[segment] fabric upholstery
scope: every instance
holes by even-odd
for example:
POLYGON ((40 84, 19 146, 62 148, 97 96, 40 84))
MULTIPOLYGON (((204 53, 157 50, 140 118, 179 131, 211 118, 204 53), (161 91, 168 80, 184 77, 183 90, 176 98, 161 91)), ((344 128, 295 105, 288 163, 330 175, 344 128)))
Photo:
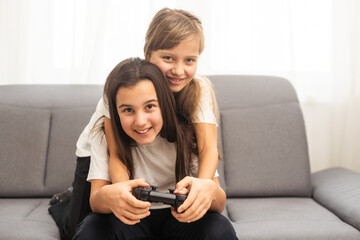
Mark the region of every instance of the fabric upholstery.
POLYGON ((52 119, 52 124, 49 142, 48 159, 46 175, 45 190, 44 195, 50 195, 54 193, 62 191, 67 188, 63 186, 70 186, 74 178, 76 159, 75 153, 77 140, 95 109, 92 105, 91 107, 81 107, 62 109, 57 109, 53 110, 52 119))
POLYGON ((0 160, 2 164, 0 175, 0 195, 4 197, 29 196, 38 196, 42 194, 44 186, 44 176, 46 165, 46 159, 50 126, 50 112, 49 110, 0 105, 0 131, 1 135, 0 140, 0 160))
POLYGON ((3 166, 0 176, 0 197, 48 197, 69 187, 73 181, 76 158, 75 154, 76 142, 80 134, 88 122, 102 94, 103 86, 99 85, 9 85, 0 87, 0 131, 1 135, 0 142, 0 160, 3 166))
POLYGON ((217 170, 219 174, 219 179, 221 187, 226 191, 225 174, 225 169, 224 171, 225 163, 223 158, 224 154, 223 152, 223 148, 222 141, 223 143, 222 129, 222 125, 221 122, 217 128, 218 140, 218 152, 221 158, 222 159, 218 161, 218 165, 217 170))
MULTIPOLYGON (((359 232, 355 227, 359 227, 359 174, 340 169, 321 172, 313 175, 314 198, 311 198, 311 180, 305 127, 295 90, 287 80, 275 77, 253 76, 208 76, 213 83, 219 105, 221 117, 218 129, 218 142, 224 161, 218 164, 221 185, 226 190, 228 198, 226 207, 223 214, 232 220, 239 239, 311 239, 322 240, 343 239, 360 239, 359 232)), ((69 187, 74 178, 75 160, 75 146, 77 138, 88 122, 102 94, 103 86, 99 85, 10 85, 0 87, 0 160, 2 167, 0 174, 0 239, 16 240, 21 239, 60 239, 58 228, 48 212, 48 197, 69 187)))
POLYGON ((46 240, 59 239, 60 235, 56 224, 48 213, 48 206, 49 199, 33 199, 27 198, 12 199, 0 198, 0 239, 13 240, 46 240))
POLYGON ((227 110, 223 112, 223 127, 225 159, 226 178, 227 192, 229 197, 238 196, 311 196, 310 170, 307 157, 305 136, 303 131, 300 131, 302 122, 297 121, 301 117, 297 104, 291 103, 289 104, 273 105, 264 107, 250 108, 238 110, 227 110))
POLYGON ((37 108, 48 109, 74 108, 79 107, 90 106, 95 108, 97 103, 102 95, 103 87, 102 85, 2 85, 0 89, 0 103, 4 105, 20 106, 37 108))
POLYGON ((343 168, 331 168, 312 174, 313 194, 313 198, 325 207, 337 215, 341 219, 356 228, 360 231, 360 174, 351 171, 343 168))
POLYGON ((220 109, 220 110, 231 109, 238 109, 252 107, 289 102, 298 102, 296 92, 288 80, 279 77, 259 76, 233 75, 221 75, 217 76, 208 76, 214 87, 215 93, 220 109))
POLYGON ((337 216, 318 204, 310 198, 239 198, 227 200, 228 211, 230 220, 233 221, 239 239, 256 240, 286 239, 307 240, 315 239, 318 240, 340 240, 360 239, 360 232, 349 225, 339 220, 337 216))
POLYGON ((309 197, 311 193, 311 187, 310 170, 304 124, 300 107, 295 93, 288 81, 281 79, 269 79, 258 77, 250 77, 246 78, 230 76, 226 78, 211 77, 218 97, 221 116, 221 124, 225 166, 225 178, 227 194, 229 197, 274 196, 298 196, 309 197))

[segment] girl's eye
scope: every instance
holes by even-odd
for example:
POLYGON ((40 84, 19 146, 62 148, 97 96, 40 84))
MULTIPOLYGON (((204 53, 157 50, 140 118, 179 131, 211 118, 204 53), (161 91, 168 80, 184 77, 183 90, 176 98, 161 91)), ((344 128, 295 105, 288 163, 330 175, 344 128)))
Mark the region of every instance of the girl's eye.
POLYGON ((188 63, 191 63, 195 62, 195 59, 190 58, 186 59, 187 64, 188 63))
POLYGON ((168 61, 174 60, 173 59, 173 58, 169 56, 165 56, 162 58, 168 61))
POLYGON ((130 112, 134 111, 130 108, 127 108, 123 109, 123 112, 130 112))
POLYGON ((145 107, 149 110, 155 107, 155 105, 151 104, 150 104, 145 107))

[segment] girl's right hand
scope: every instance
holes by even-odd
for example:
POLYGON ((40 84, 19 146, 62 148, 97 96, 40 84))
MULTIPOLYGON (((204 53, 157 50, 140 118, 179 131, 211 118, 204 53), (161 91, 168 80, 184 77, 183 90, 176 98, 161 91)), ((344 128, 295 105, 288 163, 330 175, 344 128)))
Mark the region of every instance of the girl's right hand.
POLYGON ((133 225, 140 222, 140 220, 150 215, 150 211, 149 210, 151 206, 150 202, 141 201, 135 198, 132 193, 133 189, 140 186, 144 187, 148 187, 150 185, 143 179, 136 179, 134 180, 130 180, 108 185, 109 207, 113 214, 117 217, 124 223, 129 225, 133 225))

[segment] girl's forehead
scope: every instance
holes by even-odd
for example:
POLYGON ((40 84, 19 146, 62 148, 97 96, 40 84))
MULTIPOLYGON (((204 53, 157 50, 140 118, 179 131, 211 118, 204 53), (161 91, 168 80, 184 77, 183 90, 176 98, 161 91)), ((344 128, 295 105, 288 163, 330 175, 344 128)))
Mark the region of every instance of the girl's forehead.
POLYGON ((124 86, 119 88, 117 92, 119 95, 119 92, 123 91, 136 91, 136 92, 145 90, 154 89, 155 89, 154 85, 152 81, 148 79, 142 79, 140 80, 139 80, 133 85, 124 86))
POLYGON ((151 102, 157 101, 157 94, 154 86, 151 80, 143 80, 145 81, 140 80, 136 85, 132 86, 125 87, 119 88, 116 97, 116 105, 119 107, 127 107, 131 106, 136 108, 139 107, 143 106, 151 102))
POLYGON ((160 49, 158 50, 159 52, 175 54, 180 55, 190 56, 195 57, 199 56, 200 52, 200 43, 198 39, 196 38, 191 38, 193 39, 188 39, 181 42, 179 44, 172 48, 168 49, 160 49))

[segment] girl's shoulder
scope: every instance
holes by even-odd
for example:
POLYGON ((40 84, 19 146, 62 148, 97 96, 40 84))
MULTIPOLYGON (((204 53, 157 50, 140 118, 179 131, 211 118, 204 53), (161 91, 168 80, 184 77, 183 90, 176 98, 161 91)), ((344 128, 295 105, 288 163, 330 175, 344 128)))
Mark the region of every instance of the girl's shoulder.
POLYGON ((209 78, 204 75, 202 75, 196 74, 194 78, 194 80, 196 80, 199 84, 201 88, 205 87, 206 88, 211 88, 212 90, 212 85, 210 80, 209 79, 209 78))
POLYGON ((195 75, 194 80, 197 81, 198 85, 200 89, 200 101, 205 98, 206 100, 207 102, 210 97, 211 101, 216 101, 215 96, 214 89, 212 83, 209 78, 203 75, 195 75))
POLYGON ((104 116, 110 118, 109 109, 108 103, 106 99, 102 96, 97 105, 96 108, 95 112, 102 116, 104 116))
POLYGON ((203 75, 195 75, 194 80, 198 82, 198 84, 200 87, 200 95, 197 109, 195 115, 194 113, 194 118, 193 123, 206 123, 217 124, 218 116, 218 108, 216 99, 214 91, 212 85, 211 81, 205 76, 203 75))

